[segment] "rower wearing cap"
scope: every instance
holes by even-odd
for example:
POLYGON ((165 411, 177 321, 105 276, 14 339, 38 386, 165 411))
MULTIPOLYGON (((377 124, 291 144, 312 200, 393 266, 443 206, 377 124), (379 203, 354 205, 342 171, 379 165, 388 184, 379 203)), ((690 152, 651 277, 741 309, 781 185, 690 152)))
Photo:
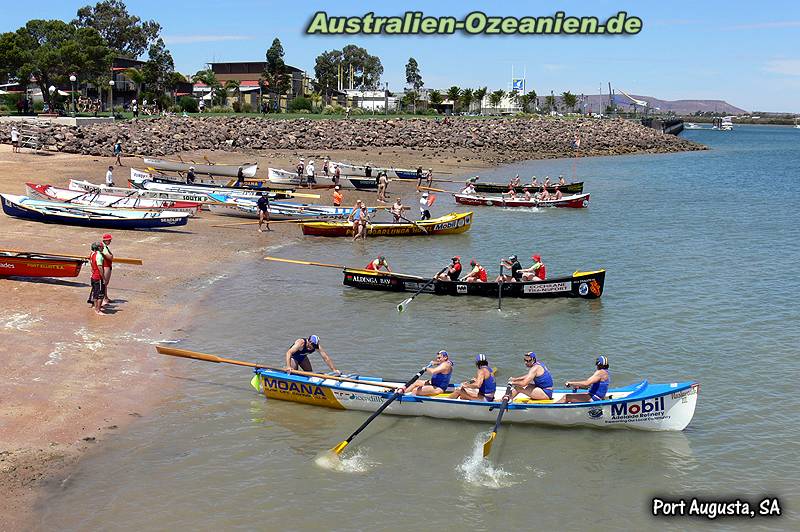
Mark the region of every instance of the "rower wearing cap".
POLYGON ((524 375, 519 377, 513 377, 508 381, 513 387, 510 398, 513 399, 517 395, 521 393, 535 400, 543 400, 552 399, 553 387, 553 379, 551 374, 545 365, 537 360, 537 355, 533 352, 529 352, 524 355, 523 360, 529 371, 524 375))
POLYGON ((374 259, 368 264, 365 269, 373 271, 380 271, 381 268, 384 268, 388 272, 392 272, 386 260, 385 256, 381 255, 374 259))
POLYGON ((566 185, 567 183, 562 173, 560 176, 559 174, 559 179, 558 184, 561 185, 566 185))
POLYGON ((462 191, 461 190, 461 194, 472 195, 476 195, 476 190, 472 181, 467 181, 466 185, 462 191))
POLYGON ((520 177, 518 173, 510 182, 509 185, 509 189, 513 189, 520 186, 520 177))
POLYGON ((104 294, 105 292, 103 305, 107 305, 111 302, 108 296, 108 288, 112 274, 114 256, 109 247, 112 240, 112 234, 108 233, 102 235, 102 241, 103 247, 101 251, 103 258, 103 260, 104 294))
POLYGON ((544 281, 546 278, 546 268, 541 259, 541 255, 535 254, 530 257, 533 259, 534 263, 531 267, 520 270, 522 274, 522 281, 544 281))
POLYGON ((555 200, 559 200, 563 198, 563 193, 559 190, 559 185, 555 185, 554 188, 554 192, 552 195, 552 199, 555 200))
POLYGON ((501 260, 500 265, 510 270, 510 275, 502 274, 496 278, 495 282, 517 282, 522 280, 522 272, 521 274, 522 267, 516 255, 510 255, 507 260, 501 260))
POLYGON ((448 352, 440 349, 425 371, 431 374, 431 379, 424 381, 416 381, 406 389, 401 387, 396 390, 400 393, 405 393, 420 396, 430 396, 445 393, 450 384, 453 368, 453 364, 449 357, 448 352))
POLYGON ((460 256, 455 256, 451 258, 452 264, 448 266, 445 271, 437 275, 436 279, 443 281, 458 281, 460 277, 462 270, 462 265, 460 262, 460 256))
POLYGON ((464 282, 487 282, 487 273, 484 267, 474 259, 470 260, 470 265, 472 268, 471 272, 464 278, 464 282))
POLYGON ((496 389, 496 384, 495 379, 486 357, 483 353, 475 356, 476 372, 475 378, 462 383, 448 398, 453 399, 457 399, 486 401, 493 402, 496 389))
POLYGON ((311 335, 306 338, 300 338, 295 341, 286 353, 286 365, 285 369, 289 374, 293 370, 301 369, 308 372, 313 371, 308 355, 317 351, 334 374, 338 375, 342 374, 335 366, 331 358, 321 346, 319 337, 316 335, 311 335))
POLYGON ((532 197, 530 190, 529 191, 528 187, 524 187, 523 190, 523 198, 525 201, 529 201, 533 198, 532 197))
POLYGON ((611 382, 611 378, 609 370, 609 361, 607 357, 602 355, 596 358, 596 370, 588 379, 581 381, 566 381, 565 386, 571 388, 588 388, 588 401, 599 401, 605 399, 611 382))

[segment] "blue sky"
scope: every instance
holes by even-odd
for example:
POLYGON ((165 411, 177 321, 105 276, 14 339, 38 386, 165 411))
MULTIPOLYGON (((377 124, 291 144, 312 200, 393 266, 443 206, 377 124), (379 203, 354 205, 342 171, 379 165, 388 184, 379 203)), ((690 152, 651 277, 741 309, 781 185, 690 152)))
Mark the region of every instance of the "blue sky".
MULTIPOLYGON (((748 110, 800 112, 800 2, 764 0, 760 2, 705 0, 675 0, 668 2, 607 0, 472 2, 442 0, 435 2, 359 2, 350 0, 277 2, 256 0, 195 0, 189 4, 150 0, 129 0, 128 10, 144 19, 155 19, 163 26, 163 35, 180 71, 191 75, 210 61, 262 60, 274 36, 280 38, 286 51, 286 62, 313 73, 314 59, 320 52, 355 43, 381 58, 390 89, 397 90, 405 86, 404 67, 410 55, 418 59, 426 87, 446 88, 452 85, 507 89, 513 64, 517 72, 526 69, 528 86, 541 95, 569 90, 575 93, 595 94, 609 82, 627 92, 667 99, 721 99, 748 110), (421 10, 427 15, 462 17, 473 9, 500 16, 544 16, 561 9, 569 15, 607 17, 623 10, 644 20, 642 33, 627 37, 477 36, 395 37, 373 36, 339 37, 307 36, 303 33, 311 15, 319 9, 338 16, 363 14, 372 10, 378 15, 397 15, 406 10, 421 10)), ((89 1, 43 0, 32 3, 6 2, 0 27, 1 31, 13 31, 31 18, 59 18, 70 21, 79 7, 89 1)))

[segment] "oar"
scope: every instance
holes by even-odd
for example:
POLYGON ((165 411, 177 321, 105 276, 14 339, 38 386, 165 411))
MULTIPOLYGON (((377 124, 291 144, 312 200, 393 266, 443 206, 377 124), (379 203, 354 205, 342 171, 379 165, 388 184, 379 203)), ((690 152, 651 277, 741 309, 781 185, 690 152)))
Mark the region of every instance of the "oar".
MULTIPOLYGON (((401 395, 398 391, 395 391, 387 401, 372 414, 369 417, 362 425, 345 440, 336 445, 331 451, 339 455, 352 440, 356 436, 389 406, 393 402, 401 395)), ((426 365, 409 380, 403 387, 406 388, 415 382, 425 371, 429 366, 426 365)))
POLYGON ((487 457, 490 453, 492 444, 496 437, 505 411, 507 409, 513 385, 509 384, 506 389, 505 395, 503 397, 499 412, 493 430, 490 435, 488 440, 484 443, 483 450, 483 458, 487 457))
POLYGON ((435 192, 448 193, 453 193, 452 191, 431 187, 423 186, 418 187, 422 189, 435 192))
MULTIPOLYGON (((88 256, 83 256, 58 253, 41 253, 28 251, 8 249, 0 249, 0 252, 35 255, 46 255, 70 258, 88 260, 88 256)), ((142 265, 143 263, 142 259, 134 258, 115 257, 113 262, 137 265, 142 265)))
POLYGON ((430 285, 435 282, 436 278, 442 273, 447 270, 448 267, 444 267, 432 278, 415 293, 410 297, 402 301, 397 307, 398 312, 402 312, 405 310, 406 306, 410 304, 414 298, 427 288, 430 285))
POLYGON ((413 224, 422 230, 425 234, 429 234, 428 230, 417 222, 408 219, 402 216, 403 215, 398 215, 399 218, 413 224))
MULTIPOLYGON (((219 356, 182 349, 160 346, 156 346, 157 351, 161 354, 165 355, 200 360, 216 363, 224 363, 242 366, 265 369, 271 371, 286 373, 285 369, 274 368, 253 363, 220 357, 219 356)), ((390 389, 396 389, 399 385, 376 381, 367 381, 316 373, 297 370, 292 370, 292 374, 300 375, 360 384, 367 384, 390 389)))
POLYGON ((502 295, 503 275, 503 271, 504 267, 501 263, 500 268, 500 275, 498 283, 498 310, 501 310, 502 304, 502 295))
MULTIPOLYGON (((309 219, 285 220, 269 221, 268 224, 291 223, 300 223, 320 221, 328 221, 324 218, 311 218, 309 219)), ((255 221, 237 222, 223 224, 211 225, 211 227, 215 227, 219 228, 239 226, 246 225, 254 225, 260 223, 256 219, 255 221)))
POLYGON ((345 266, 341 265, 323 263, 308 261, 289 259, 268 256, 263 259, 270 261, 275 261, 296 264, 316 266, 333 268, 342 269, 342 270, 346 268, 345 266))

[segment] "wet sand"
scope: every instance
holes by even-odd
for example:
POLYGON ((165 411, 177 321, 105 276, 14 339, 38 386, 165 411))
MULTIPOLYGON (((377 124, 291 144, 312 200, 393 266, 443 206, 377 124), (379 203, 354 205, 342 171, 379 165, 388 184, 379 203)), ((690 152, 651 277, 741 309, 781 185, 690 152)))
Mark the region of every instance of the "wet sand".
MULTIPOLYGON (((0 492, 0 510, 6 530, 19 530, 30 526, 31 511, 37 494, 45 484, 64 482, 83 453, 96 447, 101 440, 147 413, 180 385, 170 374, 172 361, 155 353, 152 343, 178 339, 191 319, 193 302, 239 257, 249 256, 288 239, 303 238, 293 224, 275 224, 272 232, 258 233, 253 224, 219 229, 211 226, 245 220, 202 213, 185 227, 159 231, 113 231, 112 248, 116 256, 143 258, 143 267, 116 263, 108 292, 114 302, 105 316, 97 316, 85 301, 89 291, 90 268, 85 265, 79 277, 64 279, 0 279, 0 351, 4 362, 5 378, 0 381, 0 492)), ((24 194, 26 181, 67 187, 70 177, 102 183, 111 158, 55 153, 12 153, 9 145, 0 145, 0 193, 24 194)), ((435 172, 475 173, 489 166, 472 152, 437 154, 432 151, 399 149, 372 151, 358 149, 318 154, 274 150, 257 157, 263 176, 268 166, 291 169, 300 157, 314 158, 319 172, 324 154, 336 159, 381 165, 433 167, 435 172)), ((0 214, 0 248, 88 255, 90 246, 105 230, 29 222, 0 214)), ((203 160, 203 155, 216 162, 237 162, 257 158, 253 155, 224 152, 182 153, 184 160, 203 160)), ((129 176, 128 165, 141 166, 141 159, 126 156, 123 167, 115 167, 115 184, 124 184, 129 176)), ((393 193, 414 194, 413 182, 393 182, 389 187, 393 193)), ((346 204, 361 196, 373 204, 374 192, 345 191, 346 204)), ((318 203, 329 203, 330 191, 320 189, 318 203)), ((456 176, 438 173, 445 180, 456 176)))

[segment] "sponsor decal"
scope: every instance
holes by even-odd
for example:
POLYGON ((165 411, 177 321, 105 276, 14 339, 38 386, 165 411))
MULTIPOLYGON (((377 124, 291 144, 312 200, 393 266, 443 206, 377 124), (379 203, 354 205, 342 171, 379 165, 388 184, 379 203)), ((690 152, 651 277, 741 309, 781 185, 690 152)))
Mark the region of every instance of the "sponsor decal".
POLYGON ((357 394, 350 392, 346 392, 334 391, 334 395, 337 399, 344 400, 357 401, 378 403, 382 403, 386 400, 384 397, 375 395, 367 394, 357 394))
POLYGON ((675 400, 681 399, 682 403, 688 403, 688 397, 693 395, 697 395, 699 388, 699 384, 694 384, 691 388, 677 392, 671 394, 671 399, 675 400))
POLYGON ((4 268, 9 269, 13 268, 16 266, 14 264, 6 263, 0 263, 0 268, 4 268))
POLYGON ((467 294, 467 285, 463 284, 459 284, 457 285, 456 286, 456 290, 458 294, 467 294))
POLYGON ((560 282, 558 283, 541 283, 527 284, 523 286, 523 293, 526 294, 542 293, 571 291, 571 282, 560 282))
POLYGON ((589 286, 590 291, 596 296, 599 297, 601 293, 601 289, 600 284, 594 279, 590 281, 589 286))
POLYGON ((348 279, 357 282, 365 283, 370 284, 376 284, 391 285, 391 279, 384 277, 380 277, 368 275, 348 275, 348 279))
POLYGON ((603 414, 603 411, 601 407, 596 407, 588 410, 587 413, 588 417, 592 419, 597 419, 602 418, 603 414))
POLYGON ((589 202, 588 200, 583 200, 582 204, 584 208, 588 206, 589 202))
POLYGON ((274 398, 309 404, 325 406, 342 409, 343 408, 330 391, 323 387, 314 384, 298 382, 263 375, 263 387, 265 396, 269 398, 274 398))
POLYGON ((585 296, 589 293, 589 289, 588 285, 584 282, 583 282, 581 283, 580 283, 578 291, 581 296, 585 296))
POLYGON ((287 392, 308 397, 315 397, 324 398, 326 397, 321 387, 315 385, 283 380, 264 376, 264 384, 266 388, 273 390, 287 392))
POLYGON ((606 423, 635 422, 656 420, 665 418, 665 405, 664 396, 655 398, 623 403, 611 404, 611 419, 606 421, 606 423))

